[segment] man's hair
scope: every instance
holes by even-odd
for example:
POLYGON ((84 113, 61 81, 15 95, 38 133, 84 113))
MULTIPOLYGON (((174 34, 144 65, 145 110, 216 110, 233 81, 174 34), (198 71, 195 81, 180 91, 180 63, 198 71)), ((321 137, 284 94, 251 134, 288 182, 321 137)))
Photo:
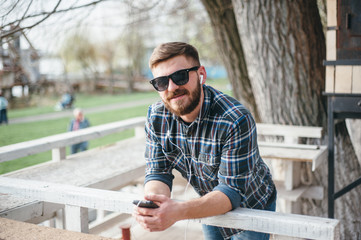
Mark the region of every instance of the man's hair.
POLYGON ((200 64, 198 52, 195 47, 189 44, 181 42, 167 42, 169 43, 165 43, 161 44, 155 48, 151 56, 149 61, 149 65, 150 69, 154 68, 159 63, 165 61, 174 57, 183 55, 187 58, 192 60, 195 65, 200 66, 200 64))

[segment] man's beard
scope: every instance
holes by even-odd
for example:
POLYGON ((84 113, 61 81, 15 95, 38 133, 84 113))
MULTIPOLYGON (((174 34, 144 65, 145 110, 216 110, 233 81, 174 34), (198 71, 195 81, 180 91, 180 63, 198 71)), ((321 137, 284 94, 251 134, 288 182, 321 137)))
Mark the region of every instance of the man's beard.
POLYGON ((175 91, 169 94, 164 102, 165 106, 169 111, 178 116, 182 116, 191 113, 198 105, 200 101, 201 91, 201 84, 198 83, 196 89, 190 95, 190 92, 186 89, 178 89, 175 91), (170 101, 173 97, 178 95, 186 95, 190 96, 190 101, 191 102, 186 105, 180 100, 179 104, 178 102, 176 103, 178 107, 177 108, 173 108, 170 103, 170 101))

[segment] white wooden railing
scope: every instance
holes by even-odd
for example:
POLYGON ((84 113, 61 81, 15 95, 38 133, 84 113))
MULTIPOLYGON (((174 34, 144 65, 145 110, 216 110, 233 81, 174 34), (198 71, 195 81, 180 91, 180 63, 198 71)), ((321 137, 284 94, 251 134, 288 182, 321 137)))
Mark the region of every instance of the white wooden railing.
MULTIPOLYGON (((116 212, 131 214, 133 210, 132 200, 142 197, 134 194, 72 186, 63 184, 57 184, 45 182, 0 177, 0 192, 5 193, 19 195, 34 200, 39 200, 61 204, 65 204, 66 219, 67 229, 75 231, 88 232, 88 223, 87 208, 92 208, 106 210, 116 212)), ((329 219, 302 215, 277 213, 266 211, 239 208, 223 215, 199 219, 192 220, 199 223, 232 228, 236 228, 273 234, 310 239, 339 239, 339 221, 334 219, 329 219)))
POLYGON ((0 147, 0 162, 10 161, 11 160, 32 155, 50 150, 52 150, 52 161, 58 161, 66 158, 66 147, 73 144, 98 138, 111 134, 137 127, 143 128, 140 131, 144 132, 145 117, 139 117, 111 123, 87 128, 76 131, 63 133, 30 141, 23 142, 2 147, 0 147))

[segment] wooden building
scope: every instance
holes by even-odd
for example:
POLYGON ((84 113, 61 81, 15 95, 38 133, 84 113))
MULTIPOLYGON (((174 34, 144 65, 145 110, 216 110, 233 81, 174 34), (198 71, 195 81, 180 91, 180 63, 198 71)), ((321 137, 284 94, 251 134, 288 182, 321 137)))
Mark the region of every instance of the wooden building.
MULTIPOLYGON (((335 123, 337 119, 361 119, 361 2, 358 0, 327 0, 327 10, 326 59, 323 64, 326 66, 326 83, 325 94, 328 100, 328 217, 333 218, 334 216, 335 200, 356 187, 361 184, 361 176, 339 191, 335 192, 335 161, 334 156, 335 134, 335 123)), ((351 128, 361 129, 361 121, 357 120, 356 125, 351 128)), ((354 145, 355 150, 360 147, 357 141, 354 145)), ((361 131, 351 130, 357 132, 361 131)))

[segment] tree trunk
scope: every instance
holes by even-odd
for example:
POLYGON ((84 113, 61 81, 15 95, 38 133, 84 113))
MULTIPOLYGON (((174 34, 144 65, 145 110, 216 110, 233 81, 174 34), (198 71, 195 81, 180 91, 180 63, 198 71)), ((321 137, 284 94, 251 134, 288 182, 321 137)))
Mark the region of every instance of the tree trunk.
POLYGON ((210 18, 214 34, 219 47, 218 48, 221 57, 227 70, 228 77, 232 85, 234 96, 244 104, 251 112, 256 120, 256 121, 260 121, 259 114, 248 75, 247 66, 244 57, 241 41, 239 36, 235 17, 231 0, 202 0, 210 18))
MULTIPOLYGON (((235 95, 242 100, 243 94, 253 96, 247 91, 252 88, 260 119, 264 122, 283 124, 321 126, 327 129, 325 102, 321 95, 324 88, 324 68, 321 63, 325 58, 325 40, 316 1, 285 1, 233 0, 233 8, 229 5, 230 1, 202 0, 210 16, 218 44, 231 81, 235 89, 242 97, 235 95), (233 29, 234 23, 233 17, 237 20, 238 31, 233 29), (247 85, 250 79, 251 86, 247 85)), ((347 185, 361 175, 361 171, 348 135, 344 120, 336 125, 335 144, 335 159, 336 165, 335 174, 335 185, 336 191, 347 185)), ((360 205, 361 188, 358 187, 335 201, 335 217, 341 221, 341 231, 342 239, 355 239, 355 236, 360 236, 360 205)), ((321 184, 325 190, 325 199, 321 201, 303 200, 303 214, 322 216, 327 217, 327 167, 320 167, 314 175, 314 184, 321 184)))
POLYGON ((301 3, 297 1, 241 1, 235 0, 234 3, 239 32, 243 46, 247 66, 257 104, 263 122, 295 124, 300 125, 326 125, 325 107, 321 97, 324 86, 324 68, 321 63, 325 58, 325 41, 320 19, 315 1, 306 1, 301 3))

